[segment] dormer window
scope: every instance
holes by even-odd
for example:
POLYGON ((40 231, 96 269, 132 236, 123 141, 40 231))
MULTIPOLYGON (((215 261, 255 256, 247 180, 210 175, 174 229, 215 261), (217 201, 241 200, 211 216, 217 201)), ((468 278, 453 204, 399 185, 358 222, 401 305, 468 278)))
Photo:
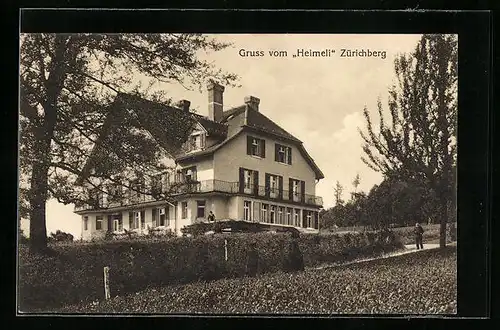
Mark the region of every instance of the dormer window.
POLYGON ((189 141, 189 151, 193 151, 202 150, 205 146, 205 135, 202 133, 196 133, 198 134, 191 135, 189 141))

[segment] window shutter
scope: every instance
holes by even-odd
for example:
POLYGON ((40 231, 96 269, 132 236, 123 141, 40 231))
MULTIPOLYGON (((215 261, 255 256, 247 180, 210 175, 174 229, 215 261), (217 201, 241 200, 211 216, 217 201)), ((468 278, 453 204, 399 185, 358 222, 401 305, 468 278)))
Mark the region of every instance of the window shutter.
POLYGON ((258 171, 253 171, 254 177, 254 193, 255 195, 259 195, 259 175, 258 171))
POLYGON ((279 145, 275 143, 275 160, 276 162, 280 159, 278 158, 279 156, 279 145))
POLYGON ((252 154, 252 137, 248 135, 247 136, 247 154, 250 155, 252 154))
POLYGON ((301 198, 301 202, 305 202, 305 181, 301 181, 301 189, 300 193, 301 198))
POLYGON ((314 227, 315 229, 319 229, 319 216, 318 212, 314 212, 314 227))
POLYGON ((261 148, 261 155, 259 155, 263 158, 265 158, 265 140, 263 139, 260 140, 261 148))
POLYGON ((129 212, 129 229, 134 229, 134 217, 133 212, 129 212))
POLYGON ((307 228, 307 213, 310 211, 303 210, 302 215, 303 215, 302 220, 302 226, 303 228, 307 228))
POLYGON ((265 196, 268 197, 270 196, 270 174, 266 173, 265 174, 265 196))
POLYGON ((244 168, 240 167, 239 170, 239 192, 242 193, 244 192, 244 168))
POLYGON ((279 190, 278 195, 279 199, 283 199, 283 178, 282 176, 278 176, 278 186, 279 190))
POLYGON ((288 147, 288 158, 287 163, 291 165, 292 163, 292 148, 290 147, 288 147))
POLYGON ((289 200, 293 200, 293 179, 289 178, 289 195, 288 193, 289 200))

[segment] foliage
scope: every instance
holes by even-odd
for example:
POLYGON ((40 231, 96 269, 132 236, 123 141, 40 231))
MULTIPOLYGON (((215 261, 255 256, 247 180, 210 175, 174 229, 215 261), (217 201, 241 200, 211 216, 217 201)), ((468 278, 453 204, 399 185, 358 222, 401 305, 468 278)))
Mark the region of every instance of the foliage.
MULTIPOLYGON (((141 122, 155 121, 153 110, 140 112, 141 119, 132 115, 128 102, 111 102, 121 96, 140 97, 167 105, 171 100, 160 91, 158 84, 176 82, 188 87, 200 86, 209 78, 224 84, 233 84, 237 76, 219 70, 211 63, 197 58, 200 51, 212 52, 220 50, 230 45, 199 34, 21 34, 20 49, 20 197, 21 211, 29 215, 31 248, 42 250, 46 247, 45 203, 50 198, 55 198, 64 204, 93 202, 95 197, 75 185, 90 155, 106 157, 106 161, 97 160, 102 165, 95 173, 85 177, 84 183, 102 192, 104 179, 109 180, 115 184, 146 194, 151 194, 144 189, 134 188, 114 177, 125 167, 131 172, 148 174, 155 170, 165 170, 165 165, 161 163, 156 141, 142 131, 141 122), (111 143, 101 143, 102 132, 109 132, 111 143), (120 105, 120 111, 116 111, 116 105, 120 105), (111 127, 119 128, 112 133, 111 127)), ((163 127, 168 132, 176 129, 175 124, 168 128, 163 127)))
POLYGON ((146 289, 138 294, 119 296, 106 301, 70 306, 60 309, 61 313, 177 313, 252 314, 256 313, 299 314, 451 314, 457 313, 457 271, 456 248, 450 246, 443 250, 431 250, 394 257, 327 269, 315 270, 292 274, 281 272, 250 278, 224 279, 208 283, 202 282, 179 286, 146 289))
POLYGON ((387 240, 390 234, 383 232, 376 232, 370 241, 366 232, 353 235, 316 235, 304 234, 297 238, 292 238, 289 234, 269 233, 241 234, 201 236, 193 238, 185 238, 114 241, 104 241, 88 244, 54 245, 52 255, 46 257, 31 253, 21 245, 19 259, 20 307, 24 310, 43 309, 48 310, 59 305, 103 298, 103 267, 110 266, 110 287, 112 296, 143 290, 148 287, 187 283, 202 280, 209 280, 227 277, 240 277, 246 275, 250 249, 254 245, 258 255, 258 263, 257 274, 282 271, 285 258, 284 252, 292 239, 296 239, 306 267, 376 255, 401 248, 402 244, 395 239, 387 240), (225 262, 224 249, 227 240, 228 258, 225 262))
MULTIPOLYGON (((346 204, 338 205, 326 210, 320 214, 322 223, 321 228, 326 229, 334 229, 335 227, 366 226, 372 229, 377 229, 386 228, 392 226, 413 226, 415 222, 428 223, 437 223, 436 214, 439 214, 439 201, 434 191, 427 186, 410 180, 403 180, 392 177, 383 180, 379 185, 375 185, 367 195, 360 193, 353 194, 354 198, 346 204)), ((456 221, 456 213, 450 209, 448 212, 448 221, 456 221)))
POLYGON ((63 232, 60 230, 58 230, 54 233, 50 233, 50 237, 55 241, 58 242, 72 242, 74 238, 72 234, 63 232))
POLYGON ((457 144, 456 146, 458 71, 458 52, 457 35, 423 35, 414 52, 409 55, 400 55, 395 61, 394 67, 398 80, 398 86, 393 86, 389 92, 390 123, 388 124, 383 114, 382 103, 378 101, 379 128, 374 127, 367 108, 363 109, 367 127, 366 132, 359 131, 364 141, 363 149, 365 156, 361 158, 370 168, 389 177, 397 177, 422 183, 434 191, 439 201, 439 215, 441 226, 440 244, 444 248, 445 242, 449 203, 455 204, 453 193, 456 188, 455 172, 457 144))

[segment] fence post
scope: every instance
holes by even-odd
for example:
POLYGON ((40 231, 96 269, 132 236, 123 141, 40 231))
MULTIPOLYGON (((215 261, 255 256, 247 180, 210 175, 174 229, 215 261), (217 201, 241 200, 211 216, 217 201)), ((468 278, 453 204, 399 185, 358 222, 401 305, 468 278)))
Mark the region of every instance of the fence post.
POLYGON ((228 259, 227 250, 227 240, 224 241, 225 256, 225 261, 229 260, 228 259))
POLYGON ((109 267, 107 266, 105 267, 104 268, 104 283, 105 295, 105 299, 109 299, 110 297, 109 279, 109 267))

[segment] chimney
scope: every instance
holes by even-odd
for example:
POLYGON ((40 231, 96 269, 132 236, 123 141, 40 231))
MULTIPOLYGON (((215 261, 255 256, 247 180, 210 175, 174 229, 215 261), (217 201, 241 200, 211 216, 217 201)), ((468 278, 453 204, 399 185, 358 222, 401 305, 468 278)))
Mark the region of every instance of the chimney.
POLYGON ((223 94, 225 87, 213 81, 210 81, 207 86, 208 94, 208 105, 209 119, 217 122, 221 121, 223 113, 223 94))
POLYGON ((256 97, 252 96, 246 96, 244 99, 246 106, 256 111, 259 111, 259 107, 260 99, 256 97))
POLYGON ((190 105, 191 102, 187 100, 180 100, 179 102, 178 100, 177 107, 185 111, 189 111, 190 105))

